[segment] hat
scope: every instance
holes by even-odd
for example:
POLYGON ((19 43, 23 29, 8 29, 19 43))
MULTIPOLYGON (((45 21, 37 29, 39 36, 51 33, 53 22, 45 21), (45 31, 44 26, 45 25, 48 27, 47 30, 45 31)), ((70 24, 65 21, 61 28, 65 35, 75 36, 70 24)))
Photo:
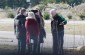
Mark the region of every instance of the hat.
POLYGON ((39 11, 37 10, 31 10, 32 12, 37 13, 39 11))
POLYGON ((27 15, 26 19, 35 19, 35 14, 32 12, 28 12, 28 17, 27 15))
POLYGON ((21 10, 21 12, 25 12, 27 10, 24 8, 20 8, 21 10))

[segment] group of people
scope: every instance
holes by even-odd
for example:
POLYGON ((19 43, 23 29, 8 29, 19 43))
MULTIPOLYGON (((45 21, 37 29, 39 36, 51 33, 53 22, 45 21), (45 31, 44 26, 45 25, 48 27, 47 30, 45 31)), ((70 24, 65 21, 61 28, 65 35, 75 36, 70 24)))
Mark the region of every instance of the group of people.
MULTIPOLYGON (((15 34, 18 40, 18 53, 23 55, 24 54, 26 49, 26 45, 28 45, 28 47, 30 47, 30 42, 34 42, 34 53, 35 53, 38 48, 38 50, 39 53, 40 49, 40 43, 43 43, 43 37, 46 37, 46 34, 44 28, 44 19, 43 21, 42 16, 39 10, 31 10, 27 13, 25 8, 20 8, 14 20, 14 26, 15 34), (37 49, 37 45, 38 47, 37 49)), ((28 50, 29 53, 29 48, 28 50)))
MULTIPOLYGON (((33 54, 40 53, 40 44, 43 43, 44 43, 43 37, 44 38, 46 38, 46 33, 44 27, 45 23, 44 22, 43 17, 39 9, 34 10, 30 10, 28 13, 25 8, 21 8, 19 9, 18 10, 16 17, 15 15, 14 22, 14 28, 15 34, 18 40, 18 52, 20 55, 24 55, 26 50, 26 44, 28 47, 28 52, 29 54, 30 46, 30 42, 33 42, 34 43, 33 54)), ((51 22, 51 28, 53 39, 53 55, 62 55, 63 53, 63 44, 64 30, 64 26, 67 22, 64 17, 57 13, 56 10, 57 9, 54 9, 50 10, 50 15, 52 19, 51 22)))

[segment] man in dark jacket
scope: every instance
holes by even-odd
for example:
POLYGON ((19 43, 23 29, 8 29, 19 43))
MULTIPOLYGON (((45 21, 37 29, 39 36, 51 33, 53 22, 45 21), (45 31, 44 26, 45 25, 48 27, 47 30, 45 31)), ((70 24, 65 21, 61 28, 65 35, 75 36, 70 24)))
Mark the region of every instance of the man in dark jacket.
POLYGON ((57 13, 56 14, 56 10, 55 9, 51 9, 53 10, 50 10, 50 15, 52 16, 51 27, 52 34, 53 38, 53 54, 56 55, 63 55, 63 45, 64 31, 64 26, 67 22, 64 17, 57 13))
POLYGON ((26 40, 26 36, 25 23, 25 17, 26 19, 25 13, 26 11, 23 7, 20 11, 20 13, 15 17, 14 22, 14 28, 15 34, 18 40, 18 53, 23 55, 25 52, 26 45, 26 41, 25 38, 26 40))

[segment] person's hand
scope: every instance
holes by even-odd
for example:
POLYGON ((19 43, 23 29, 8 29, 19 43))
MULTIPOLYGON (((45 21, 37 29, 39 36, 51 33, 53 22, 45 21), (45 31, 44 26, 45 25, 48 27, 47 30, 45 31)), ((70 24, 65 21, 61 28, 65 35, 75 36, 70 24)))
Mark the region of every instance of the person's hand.
POLYGON ((64 25, 64 22, 62 22, 58 25, 64 25))

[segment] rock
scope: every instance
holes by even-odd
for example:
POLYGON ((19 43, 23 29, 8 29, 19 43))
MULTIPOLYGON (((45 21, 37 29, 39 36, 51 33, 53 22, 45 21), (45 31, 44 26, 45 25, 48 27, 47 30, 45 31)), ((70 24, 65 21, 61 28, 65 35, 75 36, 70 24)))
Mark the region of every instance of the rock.
POLYGON ((78 51, 79 51, 83 50, 85 46, 80 46, 75 49, 78 51))

